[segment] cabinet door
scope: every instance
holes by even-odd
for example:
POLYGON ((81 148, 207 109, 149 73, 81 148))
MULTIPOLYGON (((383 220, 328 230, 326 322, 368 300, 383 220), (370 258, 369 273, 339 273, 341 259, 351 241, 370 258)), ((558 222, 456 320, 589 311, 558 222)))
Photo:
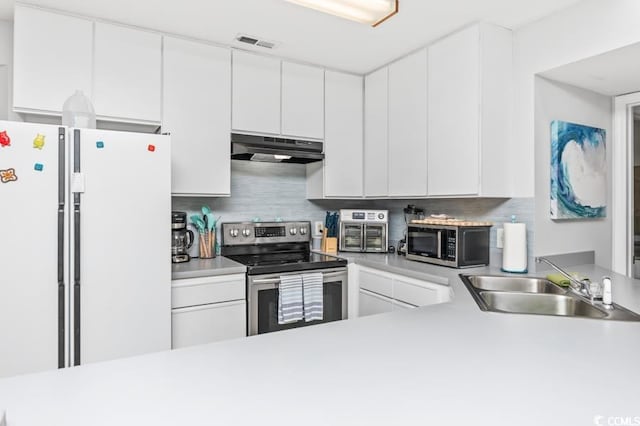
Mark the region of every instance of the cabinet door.
POLYGON ((98 118, 110 120, 159 123, 161 119, 161 35, 103 23, 95 23, 94 95, 94 106, 98 118))
POLYGON ((287 136, 296 137, 322 139, 324 136, 324 69, 310 66, 286 62, 282 62, 282 134, 287 136))
POLYGON ((246 301, 237 301, 189 307, 172 310, 172 349, 180 348, 193 345, 204 344, 222 340, 246 336, 246 301))
POLYGON ((172 193, 190 195, 230 195, 230 141, 231 103, 231 54, 229 50, 208 45, 180 39, 164 37, 163 116, 162 125, 163 131, 172 134, 172 193))
POLYGON ((406 303, 395 300, 393 300, 392 303, 392 310, 395 311, 400 311, 414 309, 416 306, 406 303))
POLYGON ((427 51, 423 49, 404 58, 394 63, 389 66, 389 170, 389 196, 427 196, 427 51))
POLYGON ((281 60, 273 58, 234 50, 233 54, 232 103, 232 126, 234 130, 273 134, 280 134, 281 70, 281 60))
POLYGON ((393 310, 393 300, 389 298, 370 292, 366 290, 360 289, 359 294, 359 317, 390 312, 393 310))
POLYGON ((444 296, 448 291, 448 287, 428 283, 401 277, 394 278, 393 299, 416 306, 425 306, 440 303, 446 301, 444 296))
POLYGON ((359 288, 367 290, 392 298, 393 294, 393 276, 373 269, 361 267, 359 273, 359 288))
POLYGON ((368 197, 382 197, 388 195, 388 68, 385 67, 365 77, 365 93, 364 120, 365 124, 364 137, 364 195, 368 197))
POLYGON ((14 84, 13 101, 15 110, 60 115, 65 100, 77 90, 81 90, 91 98, 92 77, 93 39, 93 25, 91 21, 16 5, 14 23, 14 84))
POLYGON ((363 195, 363 91, 363 81, 362 77, 327 70, 325 76, 326 81, 325 100, 326 104, 325 113, 326 126, 325 131, 325 156, 324 167, 325 197, 359 197, 363 195))
POLYGON ((477 194, 479 189, 479 159, 480 67, 479 49, 480 45, 478 26, 474 26, 450 36, 434 44, 429 47, 429 84, 428 89, 429 109, 429 146, 428 171, 429 195, 470 195, 477 194))

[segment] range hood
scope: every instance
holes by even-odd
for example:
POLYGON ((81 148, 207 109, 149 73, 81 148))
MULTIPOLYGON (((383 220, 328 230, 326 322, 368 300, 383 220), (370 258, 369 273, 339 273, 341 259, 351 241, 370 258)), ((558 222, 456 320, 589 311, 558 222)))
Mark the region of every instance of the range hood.
POLYGON ((324 159, 323 148, 323 143, 318 141, 310 141, 261 136, 231 133, 231 159, 254 161, 284 163, 290 163, 305 164, 320 161, 324 159))

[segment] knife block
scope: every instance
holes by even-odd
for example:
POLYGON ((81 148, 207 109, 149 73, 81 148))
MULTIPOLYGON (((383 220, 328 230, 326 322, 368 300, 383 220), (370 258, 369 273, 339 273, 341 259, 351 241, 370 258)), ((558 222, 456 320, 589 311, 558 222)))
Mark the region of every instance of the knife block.
POLYGON ((329 237, 323 236, 321 247, 321 251, 323 252, 332 253, 337 253, 338 249, 338 239, 334 237, 329 237))

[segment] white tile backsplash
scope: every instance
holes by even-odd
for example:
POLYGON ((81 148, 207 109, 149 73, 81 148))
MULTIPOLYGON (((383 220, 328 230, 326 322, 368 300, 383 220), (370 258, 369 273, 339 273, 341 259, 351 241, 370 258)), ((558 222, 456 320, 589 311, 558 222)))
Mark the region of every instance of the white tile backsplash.
POLYGON ((173 209, 186 211, 190 214, 199 212, 202 205, 209 205, 216 216, 222 216, 221 222, 248 221, 257 218, 264 220, 273 220, 279 217, 285 220, 298 220, 323 221, 327 210, 333 211, 342 208, 390 209, 390 244, 394 245, 404 235, 404 216, 402 209, 409 203, 425 209, 426 214, 445 213, 455 217, 487 220, 494 223, 491 234, 491 254, 492 264, 499 265, 501 258, 501 249, 496 248, 496 230, 502 223, 510 220, 511 215, 516 215, 517 220, 527 224, 528 246, 530 257, 532 257, 534 204, 534 198, 490 199, 387 200, 317 200, 311 201, 306 199, 306 169, 305 165, 264 163, 232 160, 231 173, 231 197, 224 198, 180 197, 173 197, 173 209))

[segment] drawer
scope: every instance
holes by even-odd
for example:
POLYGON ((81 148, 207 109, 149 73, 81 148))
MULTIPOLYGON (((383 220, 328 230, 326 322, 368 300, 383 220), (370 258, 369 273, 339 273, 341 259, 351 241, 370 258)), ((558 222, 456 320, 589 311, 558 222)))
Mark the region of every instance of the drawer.
POLYGON ((359 317, 367 316, 390 312, 393 310, 393 300, 389 298, 361 289, 359 292, 359 317))
POLYGON ((396 278, 394 281, 393 294, 393 298, 399 301, 407 303, 416 306, 423 306, 440 303, 445 301, 443 294, 449 291, 447 287, 431 284, 421 283, 421 282, 396 278))
POLYGON ((399 311, 413 309, 417 307, 413 305, 403 302, 401 302, 397 300, 393 300, 392 305, 393 311, 399 311))
POLYGON ((377 273, 369 269, 361 268, 359 272, 359 284, 360 288, 371 291, 375 293, 389 297, 392 297, 393 291, 393 279, 386 275, 377 273))
POLYGON ((184 279, 172 281, 172 308, 180 308, 205 304, 223 302, 245 299, 245 274, 236 274, 232 275, 184 279))
POLYGON ((222 340, 246 336, 246 301, 238 301, 212 304, 176 309, 172 309, 172 349, 201 344, 209 343, 222 340))

